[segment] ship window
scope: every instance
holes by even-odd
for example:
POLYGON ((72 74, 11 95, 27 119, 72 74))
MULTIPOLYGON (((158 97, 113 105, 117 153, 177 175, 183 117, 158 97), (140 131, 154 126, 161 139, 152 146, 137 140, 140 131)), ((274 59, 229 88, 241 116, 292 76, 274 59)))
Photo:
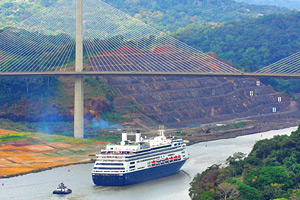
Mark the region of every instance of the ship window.
POLYGON ((106 168, 100 167, 96 167, 93 169, 97 169, 108 170, 125 170, 125 168, 106 168))
POLYGON ((130 164, 135 164, 135 162, 130 162, 130 164))
POLYGON ((96 163, 96 165, 123 165, 123 163, 96 163))
POLYGON ((130 166, 129 168, 135 168, 135 164, 134 166, 130 166))
MULTIPOLYGON (((147 156, 142 156, 138 155, 127 157, 130 159, 128 159, 129 161, 141 159, 148 158, 150 157, 148 156, 156 156, 161 153, 158 152, 154 152, 149 155, 149 152, 147 156)), ((174 151, 174 149, 178 148, 179 147, 175 147, 168 149, 166 153, 170 153, 174 151)), ((170 154, 167 156, 171 156, 175 155, 174 152, 173 154, 170 154)), ((155 158, 159 158, 161 157, 157 157, 155 158)), ((164 149, 163 151, 165 151, 164 149)), ((154 159, 153 157, 152 159, 154 159)), ((147 160, 149 159, 145 159, 147 160)), ((137 162, 139 162, 138 160, 137 162)))

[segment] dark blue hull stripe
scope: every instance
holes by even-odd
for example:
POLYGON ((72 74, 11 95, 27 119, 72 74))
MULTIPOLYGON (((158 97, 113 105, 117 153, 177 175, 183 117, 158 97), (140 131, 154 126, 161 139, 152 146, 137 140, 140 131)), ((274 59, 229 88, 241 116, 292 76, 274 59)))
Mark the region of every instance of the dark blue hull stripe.
POLYGON ((104 186, 122 186, 134 184, 147 181, 164 177, 172 175, 178 172, 186 160, 181 161, 173 163, 159 166, 133 172, 124 174, 123 176, 109 175, 98 174, 92 175, 93 181, 95 185, 104 186))

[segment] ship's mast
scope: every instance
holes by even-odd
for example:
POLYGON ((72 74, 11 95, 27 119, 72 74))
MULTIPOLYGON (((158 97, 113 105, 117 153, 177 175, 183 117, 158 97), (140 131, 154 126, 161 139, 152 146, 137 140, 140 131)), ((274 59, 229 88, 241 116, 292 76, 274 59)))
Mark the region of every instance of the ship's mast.
POLYGON ((159 125, 159 130, 158 131, 160 136, 164 137, 164 131, 165 133, 164 125, 159 125))

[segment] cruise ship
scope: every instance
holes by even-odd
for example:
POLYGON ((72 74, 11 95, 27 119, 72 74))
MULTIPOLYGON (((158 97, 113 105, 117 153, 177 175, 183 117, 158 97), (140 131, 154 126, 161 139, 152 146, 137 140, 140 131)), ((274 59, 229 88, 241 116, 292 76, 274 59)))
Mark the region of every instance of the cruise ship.
POLYGON ((184 144, 182 139, 171 137, 166 137, 164 134, 164 130, 161 126, 157 136, 152 138, 147 139, 146 137, 142 138, 138 130, 135 136, 137 140, 133 141, 127 140, 127 134, 124 130, 122 133, 122 140, 119 145, 117 144, 110 144, 106 146, 106 149, 100 151, 100 153, 96 154, 97 158, 92 171, 92 178, 95 185, 104 186, 122 186, 134 184, 164 177, 177 173, 189 157, 186 149, 186 145, 184 144))

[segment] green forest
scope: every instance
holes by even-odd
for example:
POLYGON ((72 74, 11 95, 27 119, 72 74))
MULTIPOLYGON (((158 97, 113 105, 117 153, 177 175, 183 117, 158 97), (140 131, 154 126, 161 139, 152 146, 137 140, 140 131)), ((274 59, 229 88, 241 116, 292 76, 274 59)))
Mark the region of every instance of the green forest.
POLYGON ((10 0, 1 0, 0 3, 0 27, 7 26, 15 25, 15 24, 20 22, 31 16, 36 13, 49 6, 56 2, 56 0, 26 0, 22 1, 10 0))
POLYGON ((257 19, 248 19, 221 24, 181 28, 177 30, 174 36, 185 43, 203 51, 204 52, 214 52, 222 59, 232 62, 236 67, 245 71, 255 71, 260 68, 271 64, 296 52, 300 51, 300 23, 300 12, 296 12, 291 14, 276 14, 255 18, 257 19))
POLYGON ((292 9, 300 9, 300 1, 298 0, 235 0, 238 2, 244 2, 252 4, 261 5, 273 5, 277 6, 284 7, 292 9))
MULTIPOLYGON (((222 23, 215 25, 210 25, 195 27, 180 28, 172 35, 182 41, 204 52, 214 52, 222 59, 231 62, 235 67, 245 71, 250 71, 252 72, 276 62, 295 53, 300 51, 300 22, 300 12, 294 12, 290 14, 276 14, 260 17, 253 19, 248 19, 226 23, 222 23)), ((273 86, 274 89, 289 93, 298 92, 300 86, 300 82, 296 80, 270 79, 264 79, 263 83, 273 86)))
POLYGON ((281 136, 275 136, 271 139, 262 140, 257 142, 248 156, 240 152, 235 153, 234 155, 227 158, 226 162, 227 166, 222 168, 220 165, 212 165, 200 174, 197 174, 191 183, 189 194, 192 200, 215 200, 224 199, 247 200, 268 200, 272 199, 283 200, 295 200, 300 198, 300 125, 297 130, 292 132, 290 136, 285 135, 281 136))
POLYGON ((103 0, 107 3, 151 25, 160 30, 169 31, 174 31, 181 27, 185 27, 188 25, 201 25, 210 22, 227 22, 234 21, 246 18, 255 17, 263 15, 267 15, 277 13, 288 13, 290 10, 273 6, 260 6, 237 2, 233 0, 138 0, 140 1, 132 0, 103 0))
MULTIPOLYGON (((175 31, 180 27, 184 27, 188 25, 195 25, 204 24, 207 22, 226 22, 233 21, 245 18, 254 17, 276 13, 287 13, 291 10, 284 8, 280 8, 273 6, 259 6, 236 2, 232 0, 137 0, 103 0, 112 6, 122 10, 124 12, 139 19, 152 26, 164 31, 175 31)), ((22 1, 8 0, 4 0, 0 2, 0 26, 14 25, 45 8, 57 2, 57 0, 26 0, 22 1)), ((88 3, 92 1, 87 1, 88 3)))

